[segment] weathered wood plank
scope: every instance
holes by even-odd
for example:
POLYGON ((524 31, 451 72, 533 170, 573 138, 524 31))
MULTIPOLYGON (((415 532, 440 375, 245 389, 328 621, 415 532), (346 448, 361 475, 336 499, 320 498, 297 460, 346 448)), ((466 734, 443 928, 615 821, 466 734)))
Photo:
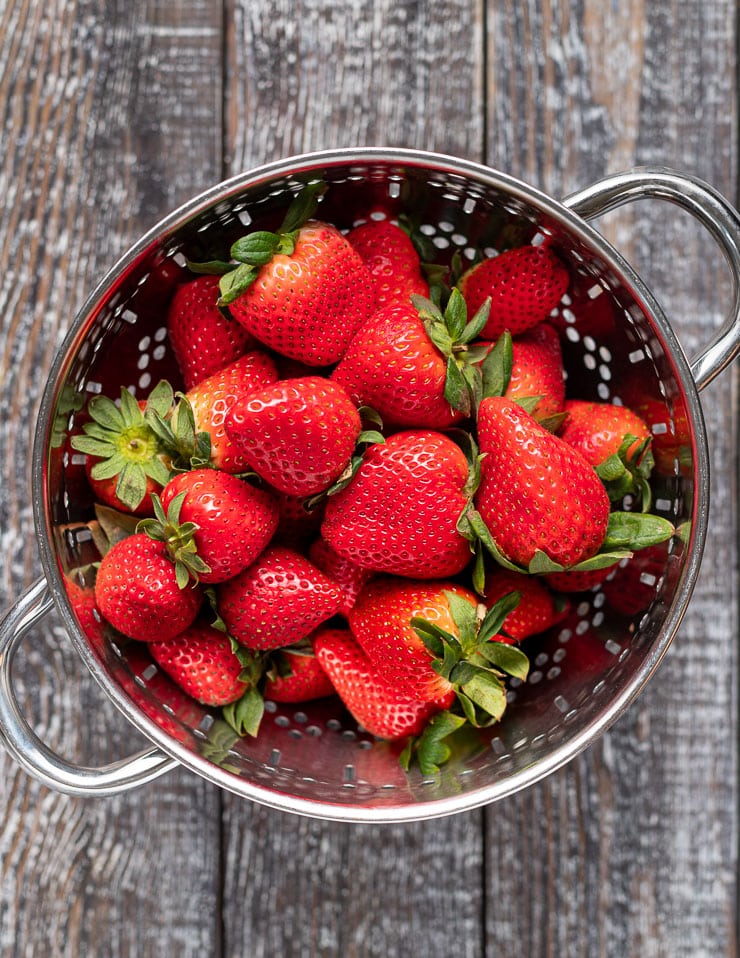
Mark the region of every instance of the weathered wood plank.
MULTIPOLYGON (((34 546, 29 493, 31 438, 40 392, 56 347, 90 288, 133 239, 172 206, 220 173, 220 70, 221 22, 219 13, 206 3, 141 4, 135 9, 112 3, 6 4, 0 13, 0 113, 3 129, 0 285, 2 488, 0 519, 4 560, 0 577, 3 607, 41 572, 34 546), (215 74, 216 87, 201 81, 215 74)), ((160 955, 165 952, 197 956, 218 953, 219 795, 191 774, 176 773, 128 796, 102 801, 74 799, 42 789, 3 755, 1 789, 4 814, 0 828, 0 952, 15 955, 160 955)), ((54 617, 24 646, 17 678, 20 695, 45 740, 65 755, 93 764, 118 759, 141 745, 141 739, 99 692, 54 617)))
MULTIPOLYGON (((736 749, 737 519, 735 500, 736 372, 728 372, 703 394, 714 472, 711 532, 694 598, 668 658, 649 688, 602 742, 536 788, 487 813, 490 847, 502 850, 504 869, 488 876, 487 940, 497 944, 496 954, 511 956, 735 955, 736 951, 736 749)), ((489 21, 490 161, 559 196, 611 172, 639 164, 665 164, 703 176, 732 199, 736 188, 734 4, 644 3, 578 3, 502 4, 489 21)), ((730 301, 726 268, 713 243, 682 213, 650 203, 607 221, 605 231, 646 278, 668 310, 689 353, 708 340, 730 301)))
MULTIPOLYGON (((482 155, 481 12, 476 2, 415 4, 411 2, 334 4, 324 0, 277 4, 251 0, 235 4, 228 50, 226 156, 233 171, 306 150, 359 145, 405 145, 478 158, 482 155)), ((439 822, 379 827, 338 825, 298 819, 225 798, 224 936, 226 954, 387 958, 410 954, 439 954, 441 941, 469 958, 483 954, 481 882, 482 857, 480 813, 474 812, 439 822)))

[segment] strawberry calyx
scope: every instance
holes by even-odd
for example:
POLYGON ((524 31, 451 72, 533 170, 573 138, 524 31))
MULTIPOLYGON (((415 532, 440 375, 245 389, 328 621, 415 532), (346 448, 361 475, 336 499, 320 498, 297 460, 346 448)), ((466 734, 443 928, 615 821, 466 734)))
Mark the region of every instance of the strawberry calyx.
POLYGON ((359 406, 358 411, 363 425, 367 424, 369 428, 363 428, 358 435, 355 444, 354 450, 346 467, 336 479, 325 489, 305 499, 303 505, 307 512, 312 512, 329 497, 336 494, 349 485, 362 464, 369 445, 384 444, 386 440, 382 433, 383 423, 381 416, 374 410, 367 406, 359 406))
POLYGON ((469 321, 465 301, 459 290, 453 289, 444 310, 430 299, 417 294, 411 296, 412 303, 417 310, 430 340, 447 362, 444 396, 452 408, 460 411, 467 416, 471 415, 483 397, 483 375, 480 363, 487 350, 473 344, 487 323, 490 310, 490 300, 486 301, 469 321))
MULTIPOLYGON (((675 526, 668 520, 653 514, 634 512, 612 511, 609 515, 606 535, 599 550, 593 555, 567 567, 552 560, 544 550, 537 549, 526 568, 511 561, 497 545, 480 514, 471 503, 461 516, 457 526, 459 532, 471 542, 471 549, 476 557, 476 567, 483 564, 482 553, 486 552, 501 566, 515 572, 533 575, 567 571, 572 572, 582 572, 608 568, 627 558, 631 558, 636 551, 667 541, 677 532, 675 526)), ((480 580, 474 570, 474 585, 480 594, 477 584, 480 580)))
POLYGON ((147 480, 151 478, 157 485, 164 486, 169 478, 169 470, 164 460, 167 451, 157 432, 151 427, 150 416, 167 416, 173 403, 172 387, 163 379, 151 392, 143 410, 128 388, 121 389, 120 404, 103 395, 95 396, 88 404, 89 421, 84 424, 82 433, 71 438, 72 448, 96 459, 90 470, 91 477, 96 480, 116 479, 115 493, 118 499, 127 508, 133 510, 140 505, 147 491, 147 480))
POLYGON ((326 184, 320 181, 307 185, 294 197, 277 232, 262 230, 255 231, 237 239, 230 248, 230 261, 214 260, 203 262, 187 262, 191 271, 198 273, 208 273, 220 275, 220 296, 217 302, 219 308, 227 307, 254 283, 262 267, 270 263, 274 256, 280 254, 290 256, 294 252, 300 229, 311 219, 317 208, 321 196, 326 190, 326 184))
POLYGON ((211 459, 211 440, 209 432, 197 430, 192 407, 185 393, 177 392, 174 396, 174 403, 168 411, 168 415, 164 415, 157 408, 146 412, 145 417, 147 424, 156 435, 163 449, 170 458, 170 468, 173 473, 209 466, 214 468, 211 459))
POLYGON ((652 500, 652 493, 649 480, 654 466, 654 459, 651 449, 652 437, 641 440, 631 434, 626 434, 617 452, 595 467, 597 474, 602 481, 612 502, 619 502, 627 496, 631 496, 640 503, 641 510, 646 513, 650 508, 652 500))
POLYGON ((520 592, 507 593, 488 609, 481 605, 476 608, 469 601, 446 589, 444 593, 458 631, 456 635, 422 617, 412 617, 410 624, 432 657, 431 667, 452 685, 462 714, 449 710, 438 713, 430 722, 420 736, 409 742, 401 758, 405 768, 415 756, 424 774, 434 773, 450 756, 450 746, 446 739, 466 724, 480 729, 499 722, 507 707, 506 676, 525 680, 529 670, 529 661, 525 653, 515 646, 497 639, 504 629, 506 617, 517 607, 521 599, 520 592))
POLYGON ((165 544, 168 554, 175 566, 177 584, 182 590, 192 582, 198 584, 200 575, 210 572, 211 568, 198 554, 195 539, 195 535, 199 528, 197 524, 192 522, 180 523, 180 514, 182 505, 187 493, 182 492, 170 501, 166 514, 160 498, 155 494, 151 496, 156 517, 140 520, 135 531, 144 533, 154 540, 165 544))

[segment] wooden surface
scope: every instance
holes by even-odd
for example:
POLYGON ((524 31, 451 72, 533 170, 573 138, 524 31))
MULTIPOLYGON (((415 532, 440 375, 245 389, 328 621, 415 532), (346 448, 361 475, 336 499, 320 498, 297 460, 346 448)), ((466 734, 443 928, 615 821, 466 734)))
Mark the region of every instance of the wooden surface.
MULTIPOLYGON (((697 174, 737 200, 736 11, 730 0, 556 0, 484 3, 467 0, 228 0, 223 7, 205 1, 7 0, 0 4, 0 234, 1 542, 0 604, 7 606, 40 574, 29 496, 32 434, 41 391, 57 346, 93 283, 135 237, 175 205, 230 173, 296 152, 338 146, 390 144, 432 149, 490 162, 559 197, 607 173, 642 164, 664 164, 697 174)), ((730 369, 703 393, 713 471, 710 533, 694 597, 671 651, 651 685, 602 741, 536 787, 493 806, 442 820, 403 826, 347 826, 300 819, 243 802, 181 769, 126 796, 94 801, 61 796, 35 783, 3 754, 0 768, 0 954, 28 958, 40 955, 222 958, 461 956, 468 958, 724 958, 737 955, 737 648, 736 371, 730 369)), ((656 290, 690 355, 707 339, 731 300, 726 269, 711 242, 684 215, 648 204, 607 220, 604 230, 656 290)), ((95 685, 55 619, 24 648, 17 672, 19 693, 44 738, 63 753, 93 763, 114 760, 140 743, 95 685)))

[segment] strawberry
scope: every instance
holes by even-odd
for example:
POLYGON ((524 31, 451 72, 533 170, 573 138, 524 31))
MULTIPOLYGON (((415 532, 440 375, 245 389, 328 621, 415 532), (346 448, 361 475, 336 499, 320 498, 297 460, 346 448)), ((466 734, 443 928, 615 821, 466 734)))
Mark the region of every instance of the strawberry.
POLYGON ((105 646, 105 626, 95 600, 94 587, 86 584, 82 584, 70 576, 65 576, 63 581, 66 593, 80 628, 92 649, 101 653, 105 646))
POLYGON ((429 285, 422 274, 419 256, 410 238, 401 227, 387 219, 371 220, 349 231, 347 238, 369 268, 374 284, 376 304, 380 308, 396 303, 407 306, 413 294, 429 297, 429 285))
POLYGON ((159 491, 169 479, 168 450, 153 428, 148 417, 154 413, 163 417, 169 413, 173 402, 173 392, 168 383, 162 380, 145 401, 137 401, 127 389, 121 389, 120 405, 103 395, 93 397, 87 406, 90 420, 84 424, 82 434, 71 436, 72 448, 87 455, 85 468, 90 485, 96 498, 115 509, 139 515, 152 515, 151 494, 159 491))
POLYGON ((489 296, 492 300, 489 319, 480 336, 495 341, 506 329, 513 335, 523 332, 541 323, 560 301, 570 282, 569 272, 554 252, 547 246, 525 246, 507 250, 494 257, 484 259, 465 272, 458 282, 458 287, 463 294, 470 312, 475 314, 489 296))
POLYGON ((246 460, 230 439, 226 431, 225 421, 229 409, 237 403, 242 403, 255 390, 276 382, 277 375, 273 361, 264 351, 255 350, 245 354, 228 366, 211 375, 186 392, 185 396, 192 412, 195 431, 207 433, 210 442, 209 459, 213 466, 233 474, 248 471, 246 460))
POLYGON ((102 558, 95 582, 95 598, 101 614, 115 628, 125 636, 142 641, 173 638, 191 625, 200 610, 203 596, 198 587, 179 588, 174 564, 169 557, 164 543, 154 541, 144 533, 137 533, 119 541, 102 558))
POLYGON ((370 445, 351 483, 327 500, 322 536, 339 555, 364 568, 418 578, 437 578, 458 574, 471 559, 470 546, 457 529, 457 520, 468 502, 469 467, 465 455, 449 437, 434 431, 403 431, 390 436, 385 443, 370 445))
POLYGON ((614 574, 604 585, 602 591, 610 607, 622 615, 633 616, 645 611, 655 599, 667 570, 668 555, 667 544, 663 543, 642 550, 618 566, 614 574))
POLYGON ((589 591, 604 583, 607 578, 613 574, 614 566, 608 566, 603 568, 559 571, 548 573, 545 577, 547 584, 556 591, 563 593, 573 593, 589 591))
POLYGON ((228 636, 206 623, 197 621, 174 638, 151 641, 149 647, 151 655, 164 671, 188 694, 197 701, 208 706, 224 706, 240 699, 249 685, 241 678, 242 664, 233 650, 228 636))
MULTIPOLYGON (((278 665, 273 670, 275 675, 268 675, 264 690, 264 699, 286 703, 298 703, 328 696, 335 692, 333 684, 321 665, 310 641, 300 645, 283 649, 274 654, 273 661, 278 660, 278 665)), ((322 630, 317 630, 314 637, 318 637, 322 630)))
POLYGON ((544 428, 519 406, 505 397, 488 397, 479 406, 478 427, 481 455, 481 481, 475 497, 477 508, 498 550, 510 561, 527 569, 537 553, 544 553, 548 559, 566 568, 594 555, 605 541, 609 521, 610 503, 606 491, 591 465, 570 445, 544 428))
POLYGON ((258 231, 236 241, 231 248, 231 257, 238 265, 222 264, 220 306, 229 306, 231 314, 259 341, 284 356, 315 366, 332 365, 340 359, 353 335, 375 308, 375 297, 372 278, 366 265, 347 239, 333 225, 310 219, 317 206, 318 183, 306 188, 295 198, 278 232, 258 231))
POLYGON ((363 729, 380 738, 394 740, 421 733, 432 716, 450 704, 454 693, 436 701, 428 701, 408 695, 389 685, 383 680, 348 629, 322 629, 315 637, 316 657, 348 710, 363 729))
POLYGON ((538 402, 529 411, 539 421, 554 417, 562 411, 565 398, 565 381, 561 346, 559 337, 553 326, 547 323, 541 323, 532 329, 512 338, 512 365, 511 376, 505 394, 508 398, 518 400, 528 397, 540 397, 538 402))
POLYGON ((188 574, 207 584, 217 583, 233 577, 253 562, 269 543, 277 527, 279 510, 276 500, 266 491, 254 487, 233 475, 209 468, 202 468, 176 475, 163 489, 156 519, 140 522, 138 529, 164 542, 173 561, 181 566, 185 585, 188 574))
POLYGON ((485 308, 468 322, 465 305, 458 291, 454 291, 443 314, 431 301, 418 297, 405 304, 392 304, 378 310, 358 331, 332 375, 334 381, 344 386, 355 404, 369 406, 378 413, 385 423, 398 427, 445 429, 461 420, 472 412, 473 394, 480 391, 481 372, 476 366, 486 353, 475 349, 474 341, 487 316, 485 308))
POLYGON ((272 545, 253 564, 235 577, 221 584, 217 590, 218 609, 230 634, 241 644, 252 650, 273 649, 293 644, 304 638, 338 611, 341 603, 341 593, 338 585, 300 554, 285 547, 272 545))
POLYGON ((518 603, 518 595, 508 595, 479 617, 476 597, 464 588, 449 582, 423 582, 384 577, 373 580, 360 594, 349 616, 350 629, 382 680, 399 693, 426 701, 451 703, 453 694, 462 706, 465 717, 474 725, 486 725, 501 718, 507 706, 502 670, 526 678, 528 663, 520 651, 499 641, 492 641, 504 625, 507 615, 518 603))
POLYGON ((508 615, 505 622, 505 632, 496 637, 500 641, 520 642, 528 637, 545 631, 562 620, 568 611, 569 603, 554 595, 538 577, 523 574, 499 567, 495 567, 486 578, 483 600, 490 607, 505 596, 515 592, 521 594, 520 602, 508 615))
POLYGON ((247 331, 216 305, 220 294, 218 276, 202 275, 178 287, 169 306, 167 317, 168 338, 184 381, 185 389, 189 389, 233 362, 246 352, 256 347, 257 343, 247 331))
POLYGON ((308 496, 322 491, 331 485, 348 465, 361 429, 361 420, 356 408, 341 385, 317 376, 283 380, 255 391, 230 407, 225 420, 226 434, 253 470, 275 488, 289 495, 308 496))
POLYGON ((278 493, 276 498, 279 506, 279 523, 274 542, 305 553, 306 548, 319 532, 324 516, 325 500, 318 502, 315 507, 308 509, 306 505, 306 498, 302 497, 278 493))
POLYGON ((375 574, 371 571, 358 565, 336 552, 328 542, 319 536, 310 546, 308 552, 308 559, 340 585, 342 602, 339 611, 342 615, 347 616, 359 593, 375 574))

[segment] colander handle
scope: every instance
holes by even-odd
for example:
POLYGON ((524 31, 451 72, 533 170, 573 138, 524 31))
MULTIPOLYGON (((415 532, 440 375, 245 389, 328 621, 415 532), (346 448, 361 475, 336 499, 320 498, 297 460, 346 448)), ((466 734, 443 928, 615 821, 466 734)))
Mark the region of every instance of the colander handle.
POLYGON ((603 178, 592 185, 567 197, 564 202, 572 211, 586 219, 595 218, 626 203, 645 198, 657 198, 674 203, 695 217, 710 233, 722 249, 731 271, 733 287, 733 304, 727 317, 712 340, 691 363, 691 372, 699 390, 703 389, 733 360, 740 350, 740 215, 728 201, 710 185, 695 177, 664 168, 637 168, 632 170, 603 178))
POLYGON ((178 763, 155 748, 148 749, 120 761, 97 768, 79 767, 64 760, 43 743, 31 728, 21 712, 14 692, 11 673, 14 656, 24 635, 52 609, 53 601, 46 580, 42 578, 25 591, 0 622, 0 739, 21 767, 44 784, 58 791, 78 796, 100 796, 116 794, 139 786, 170 770, 178 763))

